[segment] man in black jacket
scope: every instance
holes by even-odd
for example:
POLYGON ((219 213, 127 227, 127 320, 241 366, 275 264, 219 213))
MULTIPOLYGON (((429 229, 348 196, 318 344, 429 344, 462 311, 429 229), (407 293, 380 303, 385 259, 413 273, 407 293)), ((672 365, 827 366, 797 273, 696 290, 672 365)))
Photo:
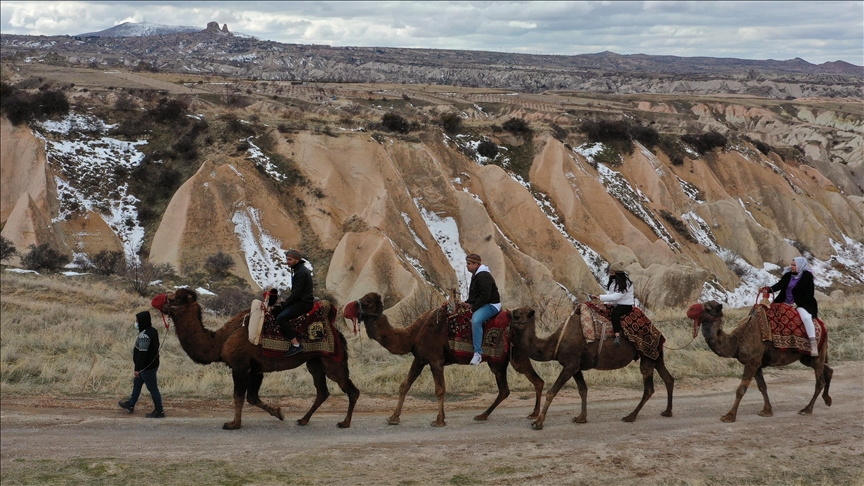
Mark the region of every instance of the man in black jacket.
POLYGON ((282 304, 281 310, 277 316, 276 320, 284 336, 291 340, 292 345, 284 356, 289 357, 300 353, 303 349, 297 338, 296 332, 288 325, 289 321, 310 312, 314 304, 312 275, 306 265, 301 252, 291 247, 286 253, 286 261, 292 271, 292 283, 289 295, 282 304))
POLYGON ((145 415, 149 418, 165 418, 161 395, 157 383, 157 372, 159 365, 159 353, 160 345, 158 331, 152 326, 151 317, 148 311, 137 313, 135 326, 139 331, 133 352, 134 374, 132 395, 128 400, 117 402, 120 407, 132 413, 139 397, 143 385, 146 385, 154 403, 154 411, 145 415))
POLYGON ((480 256, 476 254, 469 254, 466 258, 467 267, 472 276, 469 287, 469 294, 466 303, 471 304, 472 314, 472 335, 474 354, 470 364, 479 365, 482 361, 482 348, 483 324, 501 311, 500 296, 495 282, 488 267, 482 264, 480 256))

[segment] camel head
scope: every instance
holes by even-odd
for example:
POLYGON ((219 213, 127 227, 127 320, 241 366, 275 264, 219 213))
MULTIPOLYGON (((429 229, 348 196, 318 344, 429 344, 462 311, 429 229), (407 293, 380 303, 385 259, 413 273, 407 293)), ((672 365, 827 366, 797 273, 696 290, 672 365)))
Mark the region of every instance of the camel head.
POLYGON ((354 325, 355 333, 358 320, 365 325, 367 321, 381 316, 384 310, 381 296, 374 292, 370 292, 359 299, 351 302, 345 306, 343 313, 344 317, 351 320, 354 325))
POLYGON ((534 327, 536 314, 532 308, 528 307, 521 307, 514 310, 510 311, 510 325, 515 329, 521 331, 534 327))
POLYGON ((713 321, 715 320, 722 319, 722 304, 712 300, 703 304, 698 303, 691 305, 687 312, 687 317, 694 321, 694 327, 693 334, 694 338, 697 336, 698 330, 703 318, 713 321))
POLYGON ((161 299, 165 301, 160 310, 170 315, 172 314, 172 309, 197 302, 197 293, 192 290, 185 288, 177 289, 173 294, 168 294, 166 299, 161 299))

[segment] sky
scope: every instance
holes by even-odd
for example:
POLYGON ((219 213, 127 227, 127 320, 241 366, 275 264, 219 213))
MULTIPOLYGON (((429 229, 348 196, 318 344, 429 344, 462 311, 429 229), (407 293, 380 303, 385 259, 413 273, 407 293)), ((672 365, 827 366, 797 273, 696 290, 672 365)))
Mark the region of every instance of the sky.
POLYGON ((155 2, 151 1, 105 2, 94 1, 32 2, 0 1, 0 32, 7 34, 50 35, 72 35, 103 30, 127 21, 203 27, 210 21, 228 25, 229 30, 281 43, 480 50, 520 53, 572 55, 610 51, 622 54, 639 54, 782 60, 800 58, 815 64, 840 60, 864 66, 864 1, 672 2, 466 2, 444 1, 401 2, 330 2, 312 1, 290 2, 155 2))

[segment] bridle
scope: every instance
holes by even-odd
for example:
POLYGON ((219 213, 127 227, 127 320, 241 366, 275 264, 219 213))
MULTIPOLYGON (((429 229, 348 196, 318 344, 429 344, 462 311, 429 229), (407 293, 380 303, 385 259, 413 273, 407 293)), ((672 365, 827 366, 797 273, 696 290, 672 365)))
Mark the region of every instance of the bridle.
POLYGON ((365 323, 369 319, 376 319, 383 314, 377 313, 372 313, 364 312, 362 305, 359 299, 354 302, 357 308, 357 316, 351 319, 353 323, 353 331, 355 335, 359 333, 357 323, 358 320, 365 323))

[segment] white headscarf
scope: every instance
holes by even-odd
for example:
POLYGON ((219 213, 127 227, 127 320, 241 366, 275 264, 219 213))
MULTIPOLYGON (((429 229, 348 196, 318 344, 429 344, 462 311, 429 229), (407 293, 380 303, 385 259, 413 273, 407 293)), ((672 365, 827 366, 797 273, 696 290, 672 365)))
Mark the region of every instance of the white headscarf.
MULTIPOLYGON (((796 264, 797 273, 793 274, 795 278, 800 277, 803 271, 811 271, 807 260, 803 257, 795 257, 793 259, 796 264)), ((791 266, 784 267, 783 274, 791 272, 791 266)))

